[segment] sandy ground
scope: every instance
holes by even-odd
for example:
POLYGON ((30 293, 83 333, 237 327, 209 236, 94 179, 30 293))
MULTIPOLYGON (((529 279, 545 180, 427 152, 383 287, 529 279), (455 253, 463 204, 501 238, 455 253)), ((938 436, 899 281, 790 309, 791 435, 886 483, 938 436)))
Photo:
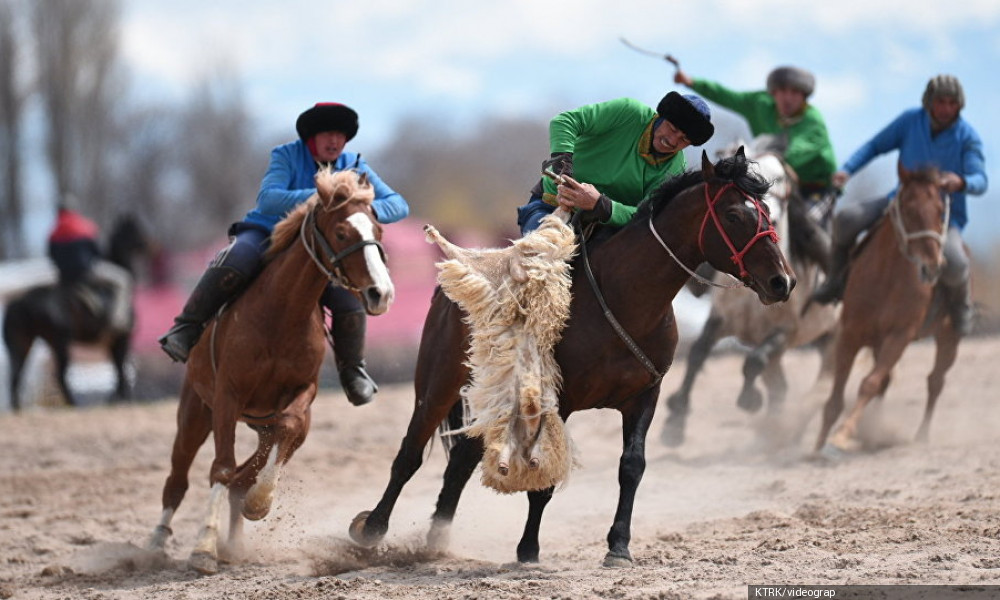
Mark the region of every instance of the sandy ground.
MULTIPOLYGON (((816 403, 802 399, 818 367, 815 354, 806 350, 787 357, 794 397, 781 419, 742 413, 734 406, 742 357, 734 354, 714 356, 696 387, 686 446, 668 450, 658 442, 665 414, 662 405, 650 434, 646 474, 639 491, 633 523, 634 568, 606 569, 600 566, 617 497, 620 420, 612 410, 577 413, 568 422, 583 463, 549 505, 541 528, 542 563, 525 567, 513 561, 528 502, 523 495, 503 496, 481 487, 475 474, 459 507, 449 554, 433 555, 421 547, 446 461, 438 443, 403 493, 382 547, 363 552, 346 541, 347 526, 356 512, 374 507, 385 483, 412 405, 410 386, 384 387, 375 404, 355 409, 338 393, 325 394, 316 401, 312 434, 286 469, 273 511, 265 520, 247 526, 252 559, 224 566, 216 576, 198 576, 185 561, 207 509, 207 474, 213 451, 206 445, 193 467, 191 489, 177 516, 165 557, 142 549, 160 514, 159 498, 174 433, 175 401, 81 409, 38 409, 0 416, 0 598, 36 599, 397 598, 436 600, 478 598, 746 598, 746 584, 1000 584, 1000 401, 1000 338, 983 338, 966 341, 944 392, 928 446, 909 443, 920 420, 933 347, 925 342, 909 348, 880 411, 878 450, 859 451, 832 465, 808 459, 818 424, 816 403)), ((684 364, 678 361, 663 385, 664 396, 678 386, 684 364)), ((254 442, 247 429, 238 442, 246 452, 254 442)))

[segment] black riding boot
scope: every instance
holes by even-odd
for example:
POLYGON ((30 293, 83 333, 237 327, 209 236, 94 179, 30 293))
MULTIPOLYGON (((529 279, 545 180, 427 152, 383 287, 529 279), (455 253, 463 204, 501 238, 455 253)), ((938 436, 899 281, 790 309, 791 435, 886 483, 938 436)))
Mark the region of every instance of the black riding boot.
POLYGON ((793 243, 793 248, 804 257, 818 265, 825 275, 829 276, 831 272, 832 252, 830 235, 823 227, 809 216, 802 201, 796 199, 793 204, 789 204, 789 226, 791 231, 790 235, 793 243))
POLYGON ((831 257, 830 264, 826 279, 813 291, 812 300, 824 304, 834 303, 842 299, 846 280, 849 263, 850 246, 840 246, 834 243, 831 247, 831 257))
POLYGON ((341 385, 349 401, 357 407, 371 402, 379 388, 365 369, 364 350, 366 323, 366 314, 362 310, 343 313, 334 313, 332 319, 332 334, 333 348, 341 385))
POLYGON ((971 287, 967 281, 957 287, 943 287, 944 295, 947 305, 947 309, 951 317, 953 328, 960 337, 968 336, 973 331, 975 312, 971 294, 971 287))
POLYGON ((212 318, 223 305, 235 297, 244 287, 248 279, 245 275, 229 267, 221 266, 210 266, 198 282, 171 329, 158 340, 162 348, 174 361, 184 363, 188 360, 189 352, 197 342, 207 322, 212 318))

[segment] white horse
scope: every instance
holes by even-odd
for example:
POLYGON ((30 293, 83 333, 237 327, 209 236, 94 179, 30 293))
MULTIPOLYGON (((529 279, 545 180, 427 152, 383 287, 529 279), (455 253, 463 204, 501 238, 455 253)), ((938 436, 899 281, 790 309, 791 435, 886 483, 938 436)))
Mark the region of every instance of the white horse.
MULTIPOLYGON (((828 381, 833 372, 827 349, 838 320, 839 308, 809 302, 820 272, 818 265, 798 255, 790 245, 788 209, 790 202, 802 201, 798 194, 796 177, 775 148, 780 142, 772 136, 759 136, 748 147, 747 157, 757 162, 757 169, 772 185, 765 201, 771 212, 772 221, 780 237, 782 252, 789 257, 798 278, 798 284, 792 292, 788 302, 765 307, 740 288, 725 285, 726 276, 720 272, 716 275, 710 313, 701 333, 691 347, 681 388, 667 399, 668 417, 660 438, 665 445, 675 447, 683 444, 686 419, 690 410, 690 395, 696 378, 716 343, 726 337, 733 336, 751 349, 745 360, 743 369, 744 383, 737 401, 738 406, 750 412, 758 411, 763 405, 763 396, 756 384, 757 377, 762 376, 768 395, 769 411, 781 407, 789 387, 780 361, 787 349, 816 343, 823 355, 819 381, 828 381)), ((743 142, 739 142, 719 154, 728 155, 743 142)))

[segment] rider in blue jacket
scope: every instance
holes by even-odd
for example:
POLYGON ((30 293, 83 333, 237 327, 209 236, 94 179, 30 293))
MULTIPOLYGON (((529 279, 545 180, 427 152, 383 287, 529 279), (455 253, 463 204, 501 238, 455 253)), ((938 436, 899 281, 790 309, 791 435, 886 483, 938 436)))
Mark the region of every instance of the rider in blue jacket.
MULTIPOLYGON (((336 171, 351 169, 366 174, 375 194, 373 209, 379 222, 385 224, 400 220, 408 215, 409 207, 404 198, 385 184, 358 153, 345 152, 344 147, 358 132, 358 116, 354 110, 340 103, 319 103, 298 116, 296 127, 299 139, 272 149, 269 168, 262 179, 256 205, 241 222, 234 224, 229 231, 231 243, 218 254, 199 281, 172 328, 159 340, 165 352, 175 361, 186 362, 191 349, 197 342, 207 321, 225 304, 233 300, 260 271, 263 253, 269 245, 272 230, 289 212, 316 192, 314 177, 319 168, 329 165, 336 171)), ((366 314, 359 300, 349 290, 329 285, 320 302, 331 312, 333 347, 341 383, 350 401, 357 406, 370 402, 378 388, 366 370, 363 356, 366 325, 366 314)))
MULTIPOLYGON (((905 111, 852 155, 834 176, 834 184, 841 188, 850 176, 861 169, 877 156, 895 150, 899 150, 899 162, 908 170, 934 165, 941 173, 942 191, 950 196, 950 219, 944 251, 945 265, 939 281, 946 294, 955 328, 962 336, 970 333, 973 320, 973 309, 969 277, 969 260, 965 252, 961 233, 968 221, 966 195, 982 195, 988 187, 982 141, 974 128, 959 115, 966 101, 959 79, 949 75, 937 75, 928 82, 922 100, 922 107, 905 111)), ((896 192, 894 189, 888 196, 843 207, 835 216, 833 230, 833 258, 830 276, 813 296, 818 302, 829 303, 840 299, 846 279, 849 253, 857 236, 877 221, 896 192)))

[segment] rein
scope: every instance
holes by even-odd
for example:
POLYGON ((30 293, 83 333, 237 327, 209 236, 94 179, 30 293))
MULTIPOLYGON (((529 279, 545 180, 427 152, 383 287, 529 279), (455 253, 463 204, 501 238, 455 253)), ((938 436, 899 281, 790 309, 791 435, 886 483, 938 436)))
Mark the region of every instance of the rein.
MULTIPOLYGON (((704 237, 707 223, 710 217, 720 235, 726 243, 732 253, 731 260, 740 267, 741 277, 747 274, 742 258, 756 242, 765 237, 769 237, 777 244, 777 235, 772 224, 757 199, 752 197, 733 183, 726 184, 711 198, 706 182, 705 187, 705 197, 707 209, 699 234, 699 249, 704 255, 704 237), (741 250, 737 250, 716 212, 715 206, 722 196, 730 188, 734 188, 756 207, 758 216, 757 233, 741 250)), ((666 369, 661 373, 614 316, 600 290, 590 264, 586 241, 586 232, 581 232, 581 256, 587 278, 607 320, 615 332, 644 368, 652 375, 653 379, 644 389, 629 398, 642 394, 656 386, 666 374, 666 369)), ((650 214, 649 228, 655 238, 677 264, 690 275, 703 283, 723 288, 730 288, 745 284, 741 280, 729 285, 717 284, 702 277, 682 263, 656 231, 650 214)), ((588 229, 592 231, 593 223, 588 229)))
POLYGON ((944 199, 945 209, 941 233, 932 229, 924 229, 913 232, 908 231, 903 222, 899 199, 902 191, 902 187, 887 207, 887 211, 892 222, 901 254, 910 262, 920 268, 920 261, 909 252, 909 242, 914 240, 929 237, 939 242, 939 257, 943 254, 946 241, 950 214, 950 195, 945 194, 944 199))
MULTIPOLYGON (((360 292, 360 289, 353 285, 342 269, 341 262, 349 255, 370 245, 376 246, 385 262, 385 251, 379 240, 362 240, 344 249, 338 253, 331 246, 316 222, 314 206, 303 220, 300 229, 300 239, 307 253, 315 264, 328 280, 351 291, 360 292), (323 256, 332 268, 328 269, 318 255, 315 247, 318 243, 323 256), (311 236, 307 236, 308 225, 311 225, 311 236)), ((334 210, 345 204, 343 203, 330 210, 334 210)))

